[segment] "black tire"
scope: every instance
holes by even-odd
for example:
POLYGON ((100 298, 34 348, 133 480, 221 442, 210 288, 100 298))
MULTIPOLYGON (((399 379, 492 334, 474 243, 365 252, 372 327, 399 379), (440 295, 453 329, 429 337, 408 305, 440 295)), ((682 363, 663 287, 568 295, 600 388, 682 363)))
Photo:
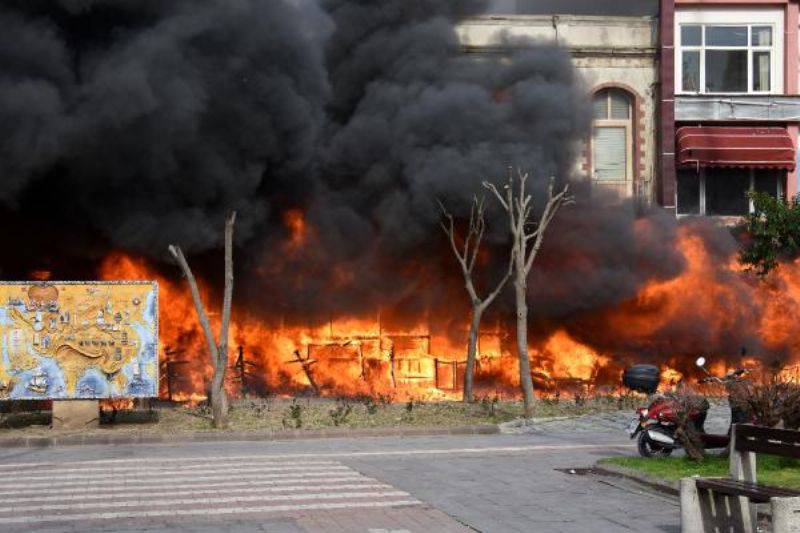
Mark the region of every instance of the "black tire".
POLYGON ((650 439, 646 431, 642 431, 637 438, 637 447, 640 455, 645 458, 668 457, 672 452, 674 448, 663 445, 650 439))

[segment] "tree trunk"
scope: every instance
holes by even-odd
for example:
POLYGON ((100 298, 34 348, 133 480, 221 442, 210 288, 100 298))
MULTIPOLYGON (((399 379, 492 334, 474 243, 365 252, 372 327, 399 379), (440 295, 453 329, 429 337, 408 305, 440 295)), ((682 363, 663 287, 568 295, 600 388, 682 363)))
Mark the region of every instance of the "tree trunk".
POLYGON ((528 350, 527 334, 528 330, 527 318, 526 285, 524 280, 518 278, 515 282, 515 291, 517 315, 517 346, 519 362, 519 367, 520 383, 523 395, 524 405, 524 414, 525 418, 532 418, 534 414, 534 405, 535 399, 528 350))
POLYGON ((233 234, 236 215, 235 210, 227 217, 225 229, 225 269, 222 319, 219 345, 215 342, 213 334, 196 280, 180 247, 175 245, 169 245, 169 251, 178 262, 189 284, 195 309, 206 340, 210 358, 214 373, 209 393, 212 410, 213 425, 217 428, 226 428, 228 424, 228 403, 227 396, 224 386, 226 373, 228 365, 228 333, 231 313, 233 284, 233 234))
POLYGON ((212 418, 214 427, 218 429, 227 429, 229 422, 228 415, 229 411, 227 394, 224 385, 224 371, 215 370, 212 382, 211 398, 212 418))
POLYGON ((477 347, 481 321, 483 310, 480 305, 473 305, 471 323, 469 333, 467 352, 467 358, 465 370, 464 382, 463 401, 467 403, 474 402, 474 395, 473 390, 474 376, 477 354, 477 347))
POLYGON ((225 378, 229 363, 228 352, 228 335, 231 316, 232 298, 234 280, 233 269, 233 232, 237 212, 233 212, 227 218, 225 228, 224 290, 220 334, 213 380, 212 412, 215 428, 228 428, 228 407, 227 394, 225 390, 225 378))

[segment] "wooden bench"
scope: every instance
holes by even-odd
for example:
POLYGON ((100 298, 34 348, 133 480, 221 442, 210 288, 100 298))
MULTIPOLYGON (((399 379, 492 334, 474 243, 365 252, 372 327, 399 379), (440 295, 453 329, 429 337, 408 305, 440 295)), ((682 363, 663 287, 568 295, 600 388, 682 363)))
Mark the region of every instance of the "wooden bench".
POLYGON ((694 477, 682 479, 680 484, 682 533, 729 532, 756 533, 757 504, 771 504, 773 531, 777 533, 800 532, 800 491, 758 484, 756 476, 756 453, 800 459, 800 431, 767 428, 746 424, 737 424, 732 427, 732 438, 730 458, 730 478, 706 478, 694 477))

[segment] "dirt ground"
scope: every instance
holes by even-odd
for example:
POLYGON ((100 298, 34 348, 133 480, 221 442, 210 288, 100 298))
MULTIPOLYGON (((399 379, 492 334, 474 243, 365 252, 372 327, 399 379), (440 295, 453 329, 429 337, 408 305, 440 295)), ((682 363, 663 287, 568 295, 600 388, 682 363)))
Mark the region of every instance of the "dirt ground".
MULTIPOLYGON (((520 417, 523 410, 521 402, 484 398, 472 404, 451 401, 433 402, 390 402, 386 399, 369 397, 342 399, 314 398, 274 398, 239 399, 232 402, 229 431, 253 431, 310 430, 336 428, 441 428, 500 423, 520 417)), ((170 434, 201 431, 213 431, 208 407, 204 405, 173 405, 161 404, 149 410, 121 410, 114 414, 104 409, 99 431, 170 434)), ((582 401, 568 400, 539 400, 535 418, 567 417, 629 409, 637 400, 625 397, 599 397, 582 401)), ((46 411, 8 413, 0 415, 0 437, 42 435, 53 436, 54 432, 50 427, 50 413, 46 411)), ((74 433, 65 431, 58 435, 74 433)))

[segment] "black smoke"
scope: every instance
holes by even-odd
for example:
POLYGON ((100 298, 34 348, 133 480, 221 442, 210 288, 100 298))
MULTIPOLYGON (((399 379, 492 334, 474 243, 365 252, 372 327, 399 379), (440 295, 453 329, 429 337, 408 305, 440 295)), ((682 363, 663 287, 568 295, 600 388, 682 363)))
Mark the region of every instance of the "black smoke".
MULTIPOLYGON (((275 258, 276 242, 265 245, 262 261, 283 263, 282 275, 260 277, 253 294, 281 294, 282 316, 326 318, 341 313, 369 313, 380 307, 417 320, 424 313, 460 320, 463 314, 448 308, 443 314, 436 309, 462 290, 438 224, 437 198, 458 213, 463 213, 472 195, 482 193, 481 181, 504 176, 508 165, 536 169, 538 185, 551 176, 570 177, 580 140, 587 130, 585 90, 565 51, 551 45, 526 43, 529 47, 511 55, 464 54, 454 26, 459 17, 482 10, 481 3, 394 0, 385 2, 332 0, 324 3, 335 27, 325 49, 331 87, 326 135, 320 158, 320 178, 308 185, 316 194, 301 201, 311 227, 315 228, 310 245, 287 257, 275 258)), ((491 225, 497 235, 503 226, 497 218, 491 225)))
POLYGON ((455 28, 457 18, 483 11, 486 2, 328 0, 123 2, 106 0, 18 1, 6 2, 0 12, 6 31, 0 39, 0 115, 3 119, 0 197, 4 218, 18 230, 4 237, 17 252, 4 266, 4 276, 23 276, 35 266, 75 275, 113 247, 164 259, 167 244, 177 242, 192 254, 211 254, 219 247, 221 221, 231 208, 239 212, 237 231, 243 283, 261 262, 281 264, 280 273, 255 285, 276 296, 289 312, 308 313, 303 303, 314 297, 320 313, 331 313, 347 301, 368 308, 380 297, 392 305, 402 292, 392 278, 403 273, 412 279, 420 266, 408 260, 412 252, 441 255, 435 201, 438 197, 459 212, 483 181, 513 164, 566 178, 587 123, 583 88, 564 50, 541 44, 511 56, 463 54, 455 28), (316 245, 289 257, 274 257, 286 236, 285 211, 297 208, 305 213, 316 245), (319 295, 340 265, 351 265, 355 281, 321 302, 319 295))
MULTIPOLYGON (((438 225, 437 198, 461 216, 485 179, 502 180, 509 165, 531 171, 537 198, 551 175, 563 183, 576 177, 574 162, 589 131, 587 92, 566 51, 546 43, 514 42, 513 53, 464 53, 455 27, 460 18, 486 11, 487 1, 402 0, 7 0, 0 8, 0 176, 0 246, 7 251, 0 266, 4 278, 25 278, 34 269, 50 269, 55 278, 93 278, 98 262, 113 249, 149 256, 160 269, 176 275, 165 254, 167 244, 180 243, 201 275, 212 283, 219 278, 221 230, 226 212, 237 209, 237 301, 252 312, 293 323, 320 322, 343 313, 382 314, 399 321, 433 317, 438 326, 457 332, 463 325, 466 302, 463 285, 438 225), (297 214, 303 214, 305 231, 298 235, 297 214)), ((637 212, 631 203, 600 202, 577 185, 578 204, 564 211, 548 238, 531 281, 532 330, 540 334, 565 326, 576 338, 626 351, 647 350, 611 339, 603 310, 631 300, 647 281, 675 278, 687 267, 676 245, 678 226, 668 214, 637 212)), ((505 258, 504 221, 496 209, 491 212, 488 257, 481 261, 481 285, 496 280, 505 258)), ((690 319, 659 335, 663 345, 699 322, 690 319)), ((708 228, 703 239, 729 250, 730 235, 708 228)), ((752 342, 744 324, 754 311, 745 304, 738 316, 743 329, 732 342, 752 342)), ((510 298, 502 299, 491 321, 511 311, 510 298)))
MULTIPOLYGON (((230 208, 240 211, 239 242, 250 241, 268 218, 272 203, 265 191, 274 182, 289 182, 312 169, 319 149, 329 88, 322 47, 331 25, 325 13, 312 2, 264 1, 63 1, 5 2, 0 11, 4 31, 0 41, 0 110, 2 135, 0 200, 12 217, 22 214, 17 223, 38 228, 31 237, 42 233, 50 251, 60 238, 85 247, 117 247, 159 257, 168 243, 178 242, 191 252, 209 250, 219 245, 220 222, 230 208)), ((31 256, 43 253, 32 245, 31 256)))

